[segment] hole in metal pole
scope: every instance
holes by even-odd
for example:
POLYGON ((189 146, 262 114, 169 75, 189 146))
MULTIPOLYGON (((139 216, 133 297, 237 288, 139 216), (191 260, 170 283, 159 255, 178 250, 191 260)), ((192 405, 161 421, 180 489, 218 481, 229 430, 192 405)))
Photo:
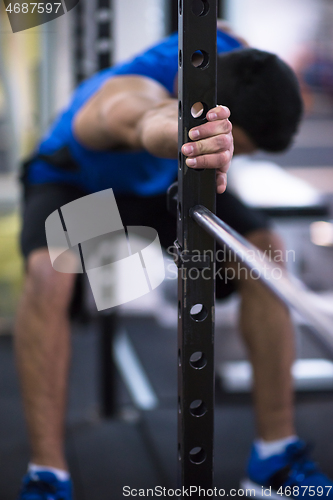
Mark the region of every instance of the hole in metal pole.
POLYGON ((182 167, 182 154, 183 153, 179 152, 179 168, 181 171, 182 167))
POLYGON ((178 364, 180 368, 181 365, 181 351, 179 348, 178 353, 178 364))
POLYGON ((182 218, 182 207, 181 202, 178 202, 178 215, 180 221, 182 218))
POLYGON ((199 322, 203 321, 207 318, 208 314, 208 312, 206 308, 203 304, 196 304, 191 307, 190 314, 191 317, 194 321, 199 322))
POLYGON ((179 116, 181 119, 182 115, 182 103, 183 102, 179 101, 179 116))
POLYGON ((207 361, 205 356, 203 352, 198 351, 194 353, 193 353, 190 358, 190 365, 195 369, 200 369, 204 368, 207 364, 207 361))
POLYGON ((182 67, 182 52, 183 51, 179 50, 179 67, 182 67))
POLYGON ((208 108, 206 104, 201 102, 197 102, 193 104, 191 108, 191 113, 192 117, 196 119, 201 118, 207 114, 208 108))
POLYGON ((202 400, 194 400, 190 405, 190 412, 193 416, 198 417, 202 417, 207 411, 207 410, 206 406, 202 400))
POLYGON ((191 58, 191 62, 194 67, 198 68, 203 69, 207 67, 209 62, 209 56, 207 52, 199 50, 197 50, 192 54, 191 58))
POLYGON ((178 459, 181 460, 181 445, 182 444, 178 443, 178 459))
POLYGON ((192 0, 192 10, 193 14, 199 17, 199 16, 203 16, 207 14, 209 10, 209 2, 206 0, 192 0))
POLYGON ((181 413, 181 399, 179 395, 178 400, 178 412, 181 413))
POLYGON ((179 0, 179 14, 182 15, 182 0, 179 0))
POLYGON ((200 464, 204 462, 206 458, 206 453, 202 447, 194 447, 189 453, 189 457, 191 462, 195 464, 200 464))

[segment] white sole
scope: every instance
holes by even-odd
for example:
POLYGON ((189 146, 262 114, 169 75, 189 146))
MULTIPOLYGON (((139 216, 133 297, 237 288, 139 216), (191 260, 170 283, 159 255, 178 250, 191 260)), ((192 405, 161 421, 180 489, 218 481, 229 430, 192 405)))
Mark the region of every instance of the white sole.
POLYGON ((246 478, 240 481, 240 487, 244 492, 244 496, 270 499, 273 500, 280 500, 284 498, 289 498, 289 500, 294 498, 290 496, 288 497, 284 495, 277 494, 276 490, 272 490, 271 488, 265 488, 253 482, 250 479, 246 478), (248 489, 248 494, 246 493, 248 489), (253 493, 254 490, 254 495, 253 493))

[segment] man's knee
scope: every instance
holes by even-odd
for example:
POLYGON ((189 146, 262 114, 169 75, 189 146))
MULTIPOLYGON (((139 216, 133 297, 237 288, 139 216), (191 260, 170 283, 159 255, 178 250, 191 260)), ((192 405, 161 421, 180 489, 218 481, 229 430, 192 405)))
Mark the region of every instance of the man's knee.
POLYGON ((75 274, 63 273, 58 272, 53 269, 47 249, 40 249, 32 252, 27 261, 25 286, 24 291, 25 295, 31 306, 40 309, 51 309, 59 311, 68 309, 71 300, 75 278, 75 274))
POLYGON ((262 229, 249 234, 246 239, 258 249, 252 257, 252 264, 254 269, 247 269, 243 262, 237 265, 242 267, 242 272, 239 272, 240 281, 240 288, 244 291, 248 290, 252 294, 259 294, 266 297, 273 297, 262 282, 273 272, 275 277, 281 277, 283 273, 282 268, 285 268, 286 254, 282 239, 273 231, 266 229, 262 229), (258 265, 255 264, 257 260, 258 265))
POLYGON ((286 257, 286 253, 281 238, 275 233, 267 229, 261 229, 248 234, 245 238, 256 248, 248 252, 248 257, 251 262, 251 269, 244 260, 234 259, 226 262, 224 269, 224 276, 228 283, 233 282, 235 287, 239 289, 248 289, 260 292, 266 290, 261 283, 260 277, 262 277, 263 271, 267 266, 272 267, 272 264, 282 275, 282 269, 285 265, 286 257), (258 261, 258 266, 255 265, 258 261))
POLYGON ((268 260, 279 262, 282 266, 285 261, 285 252, 284 245, 283 241, 279 235, 273 231, 268 229, 262 229, 249 233, 246 237, 246 239, 261 251, 265 256, 268 260))
POLYGON ((220 249, 217 252, 217 266, 216 281, 217 297, 222 298, 226 297, 231 293, 236 290, 242 293, 247 291, 251 294, 258 294, 267 296, 268 292, 266 288, 261 282, 260 277, 265 278, 265 266, 269 265, 274 267, 274 276, 278 277, 282 275, 282 269, 290 258, 290 252, 285 252, 283 241, 275 232, 268 229, 259 229, 246 235, 246 239, 256 248, 247 255, 251 261, 251 267, 250 269, 244 260, 239 260, 231 251, 220 249), (259 261, 260 269, 256 268, 255 261, 259 261))

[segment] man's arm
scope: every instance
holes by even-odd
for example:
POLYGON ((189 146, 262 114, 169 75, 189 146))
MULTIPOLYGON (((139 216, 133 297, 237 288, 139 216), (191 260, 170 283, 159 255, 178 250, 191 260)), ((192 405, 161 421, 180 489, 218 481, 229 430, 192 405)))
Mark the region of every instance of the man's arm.
MULTIPOLYGON (((74 132, 79 142, 88 148, 98 150, 122 149, 137 150, 145 149, 155 156, 169 158, 177 158, 178 150, 178 101, 171 97, 164 87, 151 79, 139 76, 122 76, 110 79, 95 96, 90 99, 77 114, 74 123, 74 132)), ((233 152, 233 143, 231 131, 231 124, 228 119, 230 113, 228 109, 223 107, 216 107, 207 114, 207 123, 191 129, 189 136, 193 142, 185 144, 182 148, 182 152, 187 158, 186 162, 189 167, 196 168, 216 168, 218 192, 224 192, 226 185, 226 175, 233 152)))

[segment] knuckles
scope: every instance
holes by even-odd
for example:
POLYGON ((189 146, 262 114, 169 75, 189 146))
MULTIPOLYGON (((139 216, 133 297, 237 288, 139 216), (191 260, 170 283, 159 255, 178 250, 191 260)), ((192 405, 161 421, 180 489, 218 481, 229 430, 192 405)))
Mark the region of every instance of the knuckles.
POLYGON ((194 154, 196 155, 200 155, 204 153, 204 145, 203 141, 199 141, 195 143, 194 150, 194 154))
POLYGON ((201 141, 200 140, 191 144, 194 148, 193 152, 190 156, 198 156, 207 154, 216 153, 228 150, 233 151, 233 138, 230 132, 229 134, 220 134, 215 136, 211 138, 205 139, 201 141))
POLYGON ((217 165, 221 168, 224 167, 229 163, 230 159, 230 153, 227 149, 226 151, 220 152, 218 156, 219 156, 219 165, 217 165))
POLYGON ((200 133, 200 137, 197 139, 198 141, 203 138, 207 138, 219 135, 220 134, 226 135, 232 132, 232 124, 226 117, 225 119, 213 121, 214 122, 207 122, 203 124, 196 128, 200 133))
POLYGON ((212 168, 221 169, 224 174, 227 171, 229 167, 232 154, 230 150, 226 150, 218 153, 212 154, 208 154, 197 157, 197 168, 212 168))
POLYGON ((212 122, 209 124, 214 126, 212 128, 214 132, 215 131, 216 134, 228 134, 232 132, 232 126, 231 122, 227 119, 223 119, 225 120, 219 120, 215 122, 212 122))
POLYGON ((223 135, 221 134, 216 137, 216 142, 218 149, 222 150, 227 149, 229 149, 231 146, 232 142, 231 138, 227 135, 223 134, 223 135))
POLYGON ((197 158, 197 167, 202 168, 221 168, 226 171, 231 160, 233 153, 234 145, 233 147, 232 124, 228 119, 224 119, 213 122, 208 122, 200 126, 200 136, 198 140, 191 142, 193 148, 193 152, 187 156, 197 158))
POLYGON ((232 157, 230 150, 226 150, 224 151, 219 153, 219 168, 222 168, 225 173, 229 167, 229 166, 231 159, 231 155, 232 157))

